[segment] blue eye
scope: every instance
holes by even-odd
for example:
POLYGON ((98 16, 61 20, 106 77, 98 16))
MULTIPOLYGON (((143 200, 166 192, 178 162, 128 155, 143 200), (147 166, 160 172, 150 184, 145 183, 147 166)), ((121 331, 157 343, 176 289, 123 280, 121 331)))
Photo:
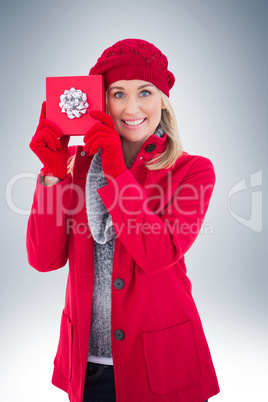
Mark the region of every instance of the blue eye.
POLYGON ((121 98, 125 95, 121 92, 117 92, 113 95, 117 98, 121 98))
POLYGON ((141 92, 141 96, 146 97, 150 95, 150 92, 146 90, 144 90, 141 92))

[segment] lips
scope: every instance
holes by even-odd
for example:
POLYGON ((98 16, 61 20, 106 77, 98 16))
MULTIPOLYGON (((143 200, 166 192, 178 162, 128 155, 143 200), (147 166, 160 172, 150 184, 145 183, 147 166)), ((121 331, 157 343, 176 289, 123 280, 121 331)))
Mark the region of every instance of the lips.
POLYGON ((147 118, 142 118, 144 119, 132 120, 122 120, 126 125, 133 126, 137 126, 143 123, 146 119, 147 118))

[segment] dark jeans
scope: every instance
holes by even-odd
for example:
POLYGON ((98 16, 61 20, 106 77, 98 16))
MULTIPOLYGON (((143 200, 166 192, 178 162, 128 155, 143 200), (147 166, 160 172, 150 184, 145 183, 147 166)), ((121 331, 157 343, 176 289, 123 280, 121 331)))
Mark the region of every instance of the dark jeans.
POLYGON ((85 381, 83 402, 99 402, 103 401, 110 402, 116 402, 115 392, 114 377, 113 366, 110 366, 88 362, 87 365, 85 381))
POLYGON ((105 365, 88 362, 87 365, 85 381, 83 402, 100 402, 104 401, 109 402, 116 402, 115 392, 114 377, 113 366, 109 366, 105 365))

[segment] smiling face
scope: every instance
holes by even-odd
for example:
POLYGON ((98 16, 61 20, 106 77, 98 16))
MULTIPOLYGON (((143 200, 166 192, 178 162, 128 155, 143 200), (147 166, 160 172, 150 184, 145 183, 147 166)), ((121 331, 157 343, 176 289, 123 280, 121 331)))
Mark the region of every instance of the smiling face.
POLYGON ((146 141, 148 137, 154 133, 161 119, 161 109, 165 107, 162 102, 160 90, 155 86, 147 81, 137 80, 121 80, 113 83, 108 87, 107 92, 108 109, 117 131, 120 135, 122 140, 141 145, 146 141))

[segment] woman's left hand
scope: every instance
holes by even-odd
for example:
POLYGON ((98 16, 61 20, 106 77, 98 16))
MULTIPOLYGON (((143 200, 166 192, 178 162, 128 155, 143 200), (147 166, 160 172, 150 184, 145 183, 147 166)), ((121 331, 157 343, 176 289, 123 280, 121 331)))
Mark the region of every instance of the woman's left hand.
POLYGON ((97 153, 100 147, 101 149, 101 158, 103 171, 108 183, 125 171, 127 169, 124 160, 120 137, 115 128, 111 116, 101 111, 91 111, 90 113, 91 117, 101 121, 92 126, 87 132, 83 140, 85 144, 84 147, 84 151, 89 153, 89 155, 93 155, 97 153))

